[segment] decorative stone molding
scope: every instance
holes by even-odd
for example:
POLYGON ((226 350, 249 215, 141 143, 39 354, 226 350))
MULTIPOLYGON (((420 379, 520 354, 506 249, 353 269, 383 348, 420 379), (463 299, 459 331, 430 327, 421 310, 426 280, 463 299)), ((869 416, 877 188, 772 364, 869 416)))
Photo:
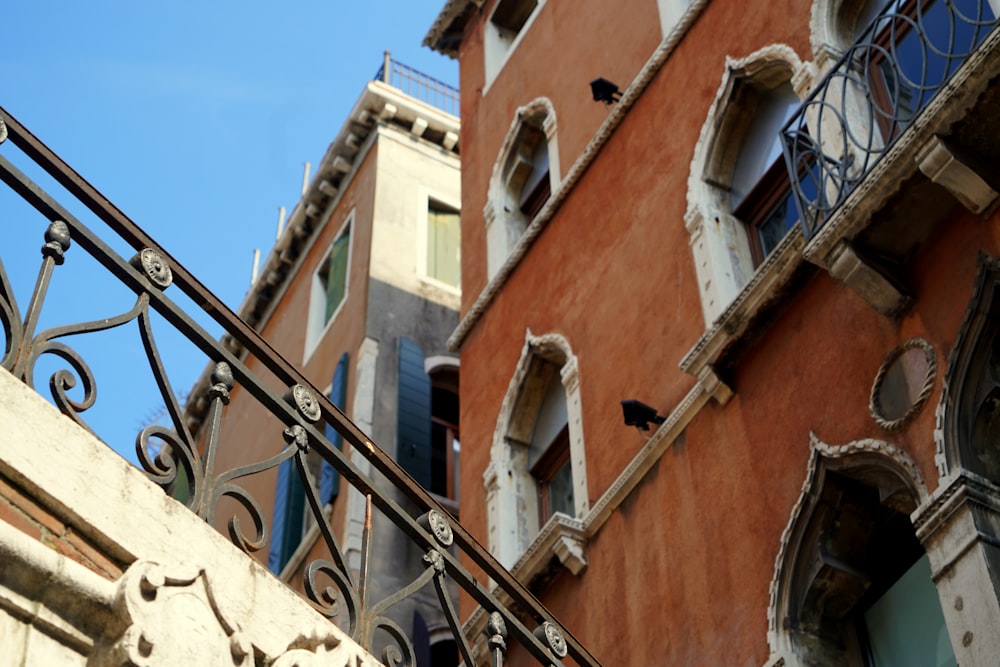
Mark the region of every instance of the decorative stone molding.
POLYGON ((912 297, 902 292, 895 284, 870 262, 858 255, 849 243, 841 241, 828 258, 830 275, 850 288, 876 310, 886 316, 893 317, 900 315, 912 304, 912 297))
POLYGON ((599 499, 584 520, 587 535, 593 538, 613 512, 626 499, 705 405, 714 399, 717 404, 724 405, 732 395, 732 390, 718 378, 713 369, 707 366, 699 372, 698 381, 666 418, 664 422, 653 434, 642 448, 599 499))
POLYGON ((250 665, 257 654, 269 660, 286 652, 299 635, 334 634, 347 644, 353 643, 299 595, 280 582, 205 521, 167 495, 141 472, 88 432, 61 415, 56 408, 7 371, 0 369, 0 470, 3 477, 16 482, 59 521, 112 562, 133 564, 118 581, 109 581, 58 552, 0 521, 0 636, 10 628, 27 642, 12 648, 3 642, 3 658, 19 664, 60 665, 106 664, 250 665), (196 645, 206 652, 189 658, 196 645), (53 467, 52 460, 76 463, 53 467), (180 553, 188 565, 175 566, 180 553))
POLYGON ((873 439, 860 440, 841 446, 831 446, 820 441, 814 434, 810 434, 810 455, 801 492, 792 509, 789 521, 780 539, 770 588, 767 615, 767 638, 771 654, 765 666, 784 664, 791 666, 805 664, 788 618, 790 612, 793 577, 799 552, 804 548, 810 519, 819 504, 827 471, 842 473, 879 490, 881 504, 908 514, 928 498, 928 491, 916 464, 907 454, 890 443, 873 439))
POLYGON ((316 634, 310 637, 301 637, 292 643, 288 651, 278 657, 271 663, 272 667, 376 667, 380 666, 371 656, 358 650, 348 643, 342 641, 332 634, 316 634))
POLYGON ((768 90, 786 81, 796 81, 796 94, 802 96, 812 78, 812 70, 803 63, 792 48, 783 44, 772 44, 740 59, 727 58, 723 76, 696 143, 689 172, 685 223, 690 235, 705 323, 708 328, 742 292, 755 273, 745 226, 732 214, 728 184, 748 127, 753 117, 753 109, 743 108, 737 93, 745 86, 758 86, 768 90))
POLYGON ((962 205, 975 214, 981 214, 991 207, 1000 195, 984 178, 980 173, 982 168, 976 164, 974 159, 966 155, 956 146, 938 136, 933 136, 918 153, 916 159, 920 170, 932 181, 948 190, 962 205))
POLYGON ((556 512, 549 519, 529 546, 510 570, 521 581, 529 583, 546 570, 554 555, 563 566, 573 574, 578 576, 586 569, 587 562, 585 558, 584 549, 587 541, 583 522, 556 512))
POLYGON ((1000 486, 969 471, 960 471, 942 480, 934 493, 912 515, 918 538, 926 550, 931 566, 931 575, 938 589, 949 633, 958 664, 979 667, 993 666, 1000 651, 1000 635, 997 631, 996 620, 1000 615, 1000 584, 995 576, 1000 563, 998 549, 1000 542, 1000 486))
POLYGON ((531 149, 523 156, 525 143, 530 147, 541 141, 545 141, 549 164, 550 192, 558 190, 559 178, 558 147, 556 137, 557 126, 555 110, 550 99, 541 96, 518 108, 500 148, 492 169, 488 187, 488 198, 484 208, 484 220, 486 224, 488 274, 492 276, 498 272, 531 222, 520 212, 516 199, 523 180, 531 170, 531 149), (542 139, 535 140, 538 134, 542 135, 542 139))
POLYGON ((757 268, 750 281, 705 332, 680 362, 681 370, 696 376, 706 367, 716 364, 732 343, 739 339, 764 308, 775 300, 789 284, 793 275, 803 263, 802 252, 805 245, 800 226, 790 230, 761 265, 757 268))
POLYGON ((578 362, 566 338, 557 332, 536 336, 527 329, 521 354, 500 409, 494 433, 490 463, 483 475, 487 504, 489 547, 508 568, 530 548, 540 531, 537 520, 537 485, 528 468, 527 453, 535 418, 544 394, 538 394, 538 389, 545 389, 533 380, 545 365, 558 368, 560 381, 565 392, 570 455, 576 517, 587 515, 589 508, 582 408, 580 396, 578 362))
POLYGON ((936 461, 941 478, 948 477, 960 470, 967 470, 988 478, 997 479, 1000 469, 995 446, 997 430, 995 426, 996 402, 1000 394, 1000 328, 997 317, 1000 306, 1000 259, 981 254, 972 295, 949 358, 940 400, 936 411, 937 425, 935 437, 937 447, 936 461))
POLYGON ((131 565, 119 582, 114 607, 122 631, 108 643, 98 647, 87 667, 150 667, 203 664, 245 666, 253 665, 253 649, 247 637, 241 632, 239 624, 226 618, 217 603, 205 571, 181 567, 164 567, 154 562, 140 561, 131 565))
POLYGON ((882 428, 889 431, 898 430, 911 421, 927 401, 934 387, 937 369, 935 350, 929 342, 921 338, 911 338, 893 349, 885 357, 874 379, 869 402, 869 411, 876 423, 882 428), (910 350, 922 351, 927 365, 918 394, 900 416, 892 418, 886 415, 881 395, 887 375, 895 363, 910 350))

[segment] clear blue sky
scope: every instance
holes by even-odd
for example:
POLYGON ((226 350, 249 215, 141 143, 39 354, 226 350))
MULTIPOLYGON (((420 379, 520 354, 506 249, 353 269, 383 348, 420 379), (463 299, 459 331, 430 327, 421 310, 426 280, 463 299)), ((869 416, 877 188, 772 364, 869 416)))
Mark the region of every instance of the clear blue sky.
MULTIPOLYGON (((457 84, 457 64, 420 45, 445 0, 384 0, 380 2, 183 0, 160 2, 128 0, 26 0, 5 3, 0 51, 0 104, 109 198, 235 310, 248 288, 254 247, 266 255, 274 240, 279 206, 293 207, 299 196, 304 161, 317 163, 388 48, 394 58, 452 84, 457 84)), ((88 420, 99 434, 127 457, 138 426, 162 405, 145 365, 134 323, 125 332, 68 339, 94 368, 99 396, 88 420)), ((73 249, 57 273, 42 323, 42 328, 111 316, 129 309, 132 300, 73 249)), ((5 192, 0 193, 0 254, 24 312, 34 280, 45 223, 5 192)), ((161 343, 174 389, 186 393, 207 359, 165 333, 161 343)), ((40 364, 34 383, 46 395, 52 360, 40 364)), ((17 159, 9 142, 0 147, 0 154, 17 159)))

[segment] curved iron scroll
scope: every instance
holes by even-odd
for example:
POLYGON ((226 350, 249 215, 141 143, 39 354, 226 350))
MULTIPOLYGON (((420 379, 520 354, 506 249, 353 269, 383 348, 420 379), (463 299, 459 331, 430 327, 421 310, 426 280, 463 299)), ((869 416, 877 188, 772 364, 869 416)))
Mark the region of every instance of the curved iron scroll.
POLYGON ((877 15, 785 125, 781 134, 785 157, 805 239, 812 238, 960 68, 998 23, 987 0, 917 0, 909 3, 892 2, 877 15))
MULTIPOLYGON (((337 597, 353 616, 354 634, 369 630, 393 636, 393 629, 382 620, 389 605, 366 605, 364 580, 352 581, 345 560, 324 514, 305 458, 312 453, 332 465, 346 483, 371 500, 370 505, 395 526, 424 553, 436 553, 414 585, 434 584, 445 615, 468 665, 474 660, 444 583, 452 579, 478 604, 495 614, 506 630, 504 642, 516 641, 541 664, 561 665, 561 657, 550 637, 563 637, 571 657, 581 666, 599 664, 573 636, 552 624, 552 615, 459 524, 450 525, 439 505, 288 362, 134 224, 1 108, 0 121, 10 133, 4 151, 12 142, 138 253, 129 263, 0 154, 0 180, 51 223, 46 233, 42 265, 32 298, 22 316, 7 277, 0 264, 0 325, 4 329, 2 365, 24 379, 41 353, 61 357, 71 367, 52 378, 53 399, 62 410, 79 421, 96 398, 98 383, 84 361, 65 343, 69 337, 135 322, 169 417, 169 426, 154 425, 141 430, 135 439, 140 462, 150 478, 181 499, 201 517, 214 522, 217 503, 225 495, 237 502, 250 517, 251 526, 243 526, 235 516, 227 521, 231 539, 248 553, 265 546, 270 538, 265 513, 240 483, 243 479, 272 469, 291 458, 304 483, 310 512, 318 524, 331 558, 307 565, 314 604, 331 604, 337 597), (35 336, 39 313, 55 267, 61 264, 70 242, 92 257, 137 296, 132 309, 112 318, 50 329, 35 336), (285 427, 286 446, 264 461, 222 472, 215 471, 220 423, 230 392, 237 385, 285 427), (213 363, 207 422, 196 442, 164 370, 150 320, 151 309, 182 334, 213 363), (232 349, 212 336, 166 294, 178 289, 213 318, 248 356, 253 357, 269 378, 265 383, 232 349), (349 448, 370 463, 373 472, 365 472, 324 437, 324 426, 335 428, 349 448), (71 401, 65 392, 75 383, 83 384, 83 399, 71 401), (483 573, 475 577, 452 551, 460 552, 483 573), (536 635, 525 623, 558 630, 536 635), (453 532, 454 547, 444 547, 440 537, 453 532), (372 479, 375 474, 393 488, 389 493, 372 479), (272 390, 274 380, 288 391, 288 397, 272 390), (438 513, 437 519, 420 521, 431 509, 438 513), (331 578, 333 585, 321 588, 323 578, 331 578), (488 583, 495 582, 501 592, 493 593, 488 583), (500 594, 513 602, 501 603, 500 594)), ((386 657, 411 662, 412 652, 397 643, 396 655, 386 657)))

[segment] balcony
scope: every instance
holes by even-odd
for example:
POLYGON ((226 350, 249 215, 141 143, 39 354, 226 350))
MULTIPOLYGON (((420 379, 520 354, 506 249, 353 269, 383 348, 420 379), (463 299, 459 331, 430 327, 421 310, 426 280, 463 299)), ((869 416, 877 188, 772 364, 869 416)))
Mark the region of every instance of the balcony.
POLYGON ((783 150, 806 246, 803 255, 854 288, 882 313, 895 314, 907 306, 903 269, 934 228, 951 213, 958 201, 977 214, 990 208, 999 184, 992 167, 1000 156, 1000 144, 995 140, 996 92, 991 82, 1000 73, 996 5, 988 0, 894 0, 873 18, 782 129, 783 150), (944 186, 954 197, 941 196, 944 186))
MULTIPOLYGON (((465 664, 478 664, 473 647, 480 643, 495 667, 503 663, 509 642, 515 642, 542 665, 560 665, 567 655, 578 665, 599 665, 595 658, 433 498, 348 419, 316 387, 151 238, 7 112, 0 107, 0 177, 22 212, 4 218, 5 232, 29 228, 41 247, 36 279, 12 284, 1 260, 10 258, 7 243, 0 258, 0 325, 6 340, 0 366, 30 387, 49 372, 41 359, 59 364, 47 382, 50 398, 63 414, 85 430, 97 397, 98 378, 81 353, 89 336, 112 330, 136 333, 145 356, 131 380, 140 382, 143 369, 166 407, 163 418, 135 430, 136 456, 147 478, 188 508, 192 515, 211 524, 228 522, 228 539, 249 557, 267 547, 271 530, 260 505, 241 484, 290 460, 306 491, 307 508, 320 531, 327 557, 309 562, 302 585, 313 608, 339 625, 359 646, 372 651, 374 632, 388 633, 393 642, 384 655, 385 664, 414 664, 413 649, 406 635, 383 615, 389 607, 421 590, 434 590, 465 664), (364 554, 360 576, 353 575, 321 505, 311 459, 319 456, 368 501, 362 554, 379 549, 382 533, 369 530, 373 516, 394 526, 393 538, 403 538, 424 558, 421 576, 381 601, 366 598, 364 554), (234 389, 252 397, 257 409, 272 415, 277 430, 264 436, 284 444, 269 458, 229 470, 215 469, 221 419, 234 389), (169 361, 161 351, 163 337, 182 337, 212 368, 206 416, 198 437, 194 436, 168 372, 169 361), (91 284, 67 284, 65 271, 79 260, 92 261, 129 304, 118 316, 95 312, 90 319, 78 319, 76 307, 97 307, 88 299, 98 291, 91 284), (450 590, 455 587, 489 615, 488 637, 467 639, 450 590), (332 429, 364 459, 364 467, 329 441, 326 429, 332 429), (58 285, 78 296, 72 310, 48 297, 58 285), (55 313, 58 325, 39 331, 39 312, 55 313), (51 179, 63 202, 50 195, 34 178, 51 179), (236 502, 238 511, 232 517, 219 501, 236 502), (209 329, 221 329, 228 345, 209 329)), ((32 451, 29 444, 23 454, 48 463, 46 451, 32 451)), ((83 471, 90 462, 62 460, 61 464, 83 471)), ((226 637, 238 637, 237 629, 223 623, 226 637)), ((247 559, 244 568, 267 576, 247 559)), ((128 420, 126 404, 114 407, 128 420)), ((250 649, 232 644, 241 651, 242 661, 250 649)))
POLYGON ((390 53, 386 50, 383 64, 376 73, 372 80, 381 81, 399 90, 408 95, 452 116, 459 116, 459 89, 404 64, 391 58, 390 53))

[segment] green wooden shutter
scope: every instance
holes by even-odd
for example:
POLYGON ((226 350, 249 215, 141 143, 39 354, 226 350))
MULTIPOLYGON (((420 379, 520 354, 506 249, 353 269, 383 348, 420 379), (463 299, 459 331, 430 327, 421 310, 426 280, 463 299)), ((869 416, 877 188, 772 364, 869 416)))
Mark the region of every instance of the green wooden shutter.
POLYGON ((303 485, 293 459, 282 462, 279 467, 268 559, 268 568, 275 574, 279 574, 301 541, 303 530, 303 517, 305 501, 305 494, 303 485))
POLYGON ((327 298, 325 320, 329 321, 344 297, 346 289, 347 268, 350 242, 350 228, 334 242, 329 258, 326 289, 327 298))
MULTIPOLYGON (((329 398, 334 405, 343 410, 346 404, 347 379, 348 371, 348 355, 345 351, 340 359, 333 376, 329 398)), ((321 466, 320 495, 320 501, 324 504, 332 502, 337 496, 339 492, 339 483, 340 475, 334 467, 324 460, 321 466)), ((337 449, 342 450, 342 436, 329 424, 325 425, 325 436, 337 449)))
POLYGON ((397 462, 419 483, 426 488, 430 488, 431 478, 431 380, 424 370, 424 356, 420 347, 411 340, 399 337, 399 359, 397 417, 397 462))
POLYGON ((427 275, 441 281, 457 287, 460 283, 460 217, 458 212, 440 207, 432 203, 429 207, 428 214, 428 220, 427 275))

